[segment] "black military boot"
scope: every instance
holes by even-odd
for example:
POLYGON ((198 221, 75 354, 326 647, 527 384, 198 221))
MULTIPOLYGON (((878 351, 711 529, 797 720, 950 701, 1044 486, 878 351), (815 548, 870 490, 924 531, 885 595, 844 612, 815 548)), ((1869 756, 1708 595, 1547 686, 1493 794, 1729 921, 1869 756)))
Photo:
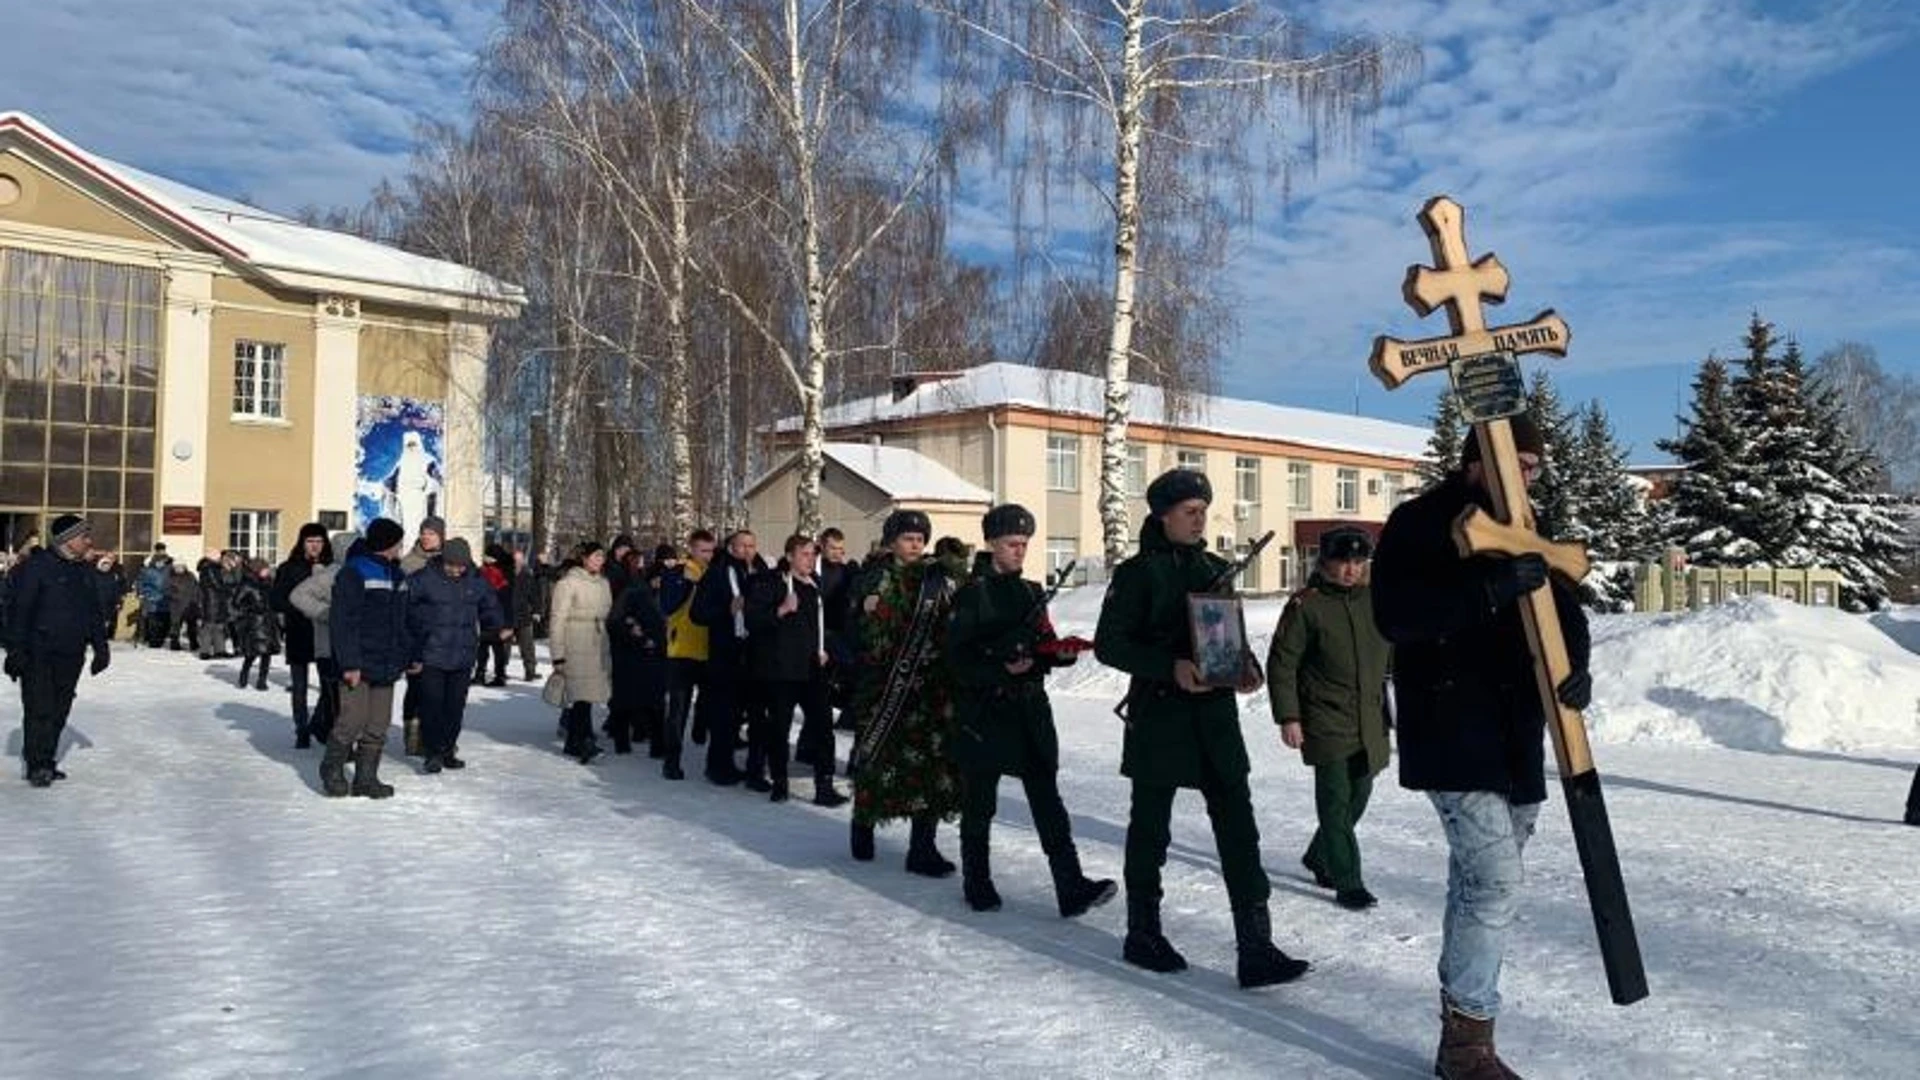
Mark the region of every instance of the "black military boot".
POLYGON ((1092 908, 1107 903, 1117 895, 1118 889, 1113 879, 1089 879, 1084 875, 1075 849, 1070 846, 1049 859, 1060 914, 1064 918, 1073 918, 1083 914, 1092 908))
POLYGON ((989 834, 983 830, 976 834, 963 831, 961 843, 963 893, 967 903, 976 913, 1001 910, 1002 901, 991 879, 989 834))
POLYGON ((850 832, 850 847, 852 858, 858 861, 872 861, 876 855, 874 825, 864 824, 856 819, 852 822, 850 832))
POLYGON ((954 863, 944 857, 934 846, 939 819, 929 816, 919 816, 912 820, 909 849, 904 865, 908 872, 923 876, 942 878, 953 875, 957 868, 954 863))
POLYGON ((1240 987, 1249 989, 1291 982, 1307 972, 1310 966, 1308 962, 1289 957, 1273 944, 1270 916, 1265 901, 1233 908, 1237 959, 1237 976, 1240 987))
POLYGON ((1123 959, 1130 964, 1161 973, 1179 972, 1187 968, 1187 961, 1161 933, 1159 901, 1157 897, 1151 898, 1128 893, 1128 931, 1123 948, 1123 959))
POLYGON ((310 727, 304 723, 296 727, 296 749, 307 749, 311 747, 312 743, 310 727))
POLYGON ((816 805, 827 807, 837 807, 847 803, 849 798, 834 788, 832 766, 830 761, 823 766, 816 765, 814 780, 815 795, 813 800, 816 805))
POLYGON ((421 720, 417 717, 403 718, 403 738, 404 752, 409 756, 421 756, 423 752, 421 729, 421 720))
POLYGON ((358 746, 355 758, 355 771, 351 791, 354 796, 381 799, 391 797, 396 789, 378 780, 378 769, 385 748, 377 744, 358 746))
POLYGON ((324 794, 329 797, 346 797, 351 792, 345 769, 350 754, 346 744, 329 739, 325 745, 325 753, 319 766, 319 774, 324 794))

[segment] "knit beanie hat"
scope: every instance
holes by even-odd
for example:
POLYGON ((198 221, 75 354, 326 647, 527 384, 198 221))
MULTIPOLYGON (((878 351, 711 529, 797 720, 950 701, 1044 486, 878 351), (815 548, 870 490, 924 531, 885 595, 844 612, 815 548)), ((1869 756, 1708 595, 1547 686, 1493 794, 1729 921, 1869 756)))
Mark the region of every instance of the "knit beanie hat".
POLYGON ((430 516, 423 519, 420 524, 419 532, 433 532, 444 539, 446 535, 446 524, 443 518, 435 516, 430 516))
POLYGON ((1149 485, 1146 495, 1151 513, 1157 516, 1165 514, 1178 504, 1193 499, 1200 499, 1210 504, 1213 500, 1210 482, 1204 474, 1193 470, 1177 468, 1162 474, 1149 485))
POLYGON ((440 558, 443 564, 449 566, 470 567, 474 564, 470 544, 463 538, 455 538, 446 542, 441 551, 440 558))
POLYGON ((90 525, 86 519, 78 515, 66 514, 54 519, 51 526, 52 546, 59 546, 84 536, 90 535, 90 525))
POLYGON ((373 519, 365 529, 366 548, 374 553, 383 555, 398 547, 404 538, 404 529, 397 522, 384 517, 373 519))

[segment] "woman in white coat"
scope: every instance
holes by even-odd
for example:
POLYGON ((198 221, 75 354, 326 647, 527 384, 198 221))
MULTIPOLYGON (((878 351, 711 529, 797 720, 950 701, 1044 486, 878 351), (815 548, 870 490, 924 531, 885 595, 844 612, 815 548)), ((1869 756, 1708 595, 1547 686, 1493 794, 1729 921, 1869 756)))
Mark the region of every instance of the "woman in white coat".
POLYGON ((570 566, 553 587, 550 607, 549 646, 553 668, 563 678, 567 707, 564 715, 565 753, 586 765, 602 752, 594 736, 593 705, 609 702, 612 688, 611 661, 607 622, 613 604, 610 586, 601 573, 607 559, 604 550, 595 542, 581 544, 570 566))

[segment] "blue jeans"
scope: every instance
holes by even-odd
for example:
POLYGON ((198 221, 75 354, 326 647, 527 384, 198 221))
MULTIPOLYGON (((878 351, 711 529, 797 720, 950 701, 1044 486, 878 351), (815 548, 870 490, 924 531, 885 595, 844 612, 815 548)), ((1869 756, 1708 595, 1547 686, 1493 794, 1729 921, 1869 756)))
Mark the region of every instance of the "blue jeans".
POLYGON ((1438 973, 1445 1001, 1458 1011, 1483 1020, 1496 1017, 1501 1001, 1498 988, 1508 929, 1518 911, 1519 889, 1524 880, 1523 849, 1534 830, 1540 804, 1514 805, 1500 792, 1428 792, 1442 820, 1450 849, 1448 888, 1438 973))

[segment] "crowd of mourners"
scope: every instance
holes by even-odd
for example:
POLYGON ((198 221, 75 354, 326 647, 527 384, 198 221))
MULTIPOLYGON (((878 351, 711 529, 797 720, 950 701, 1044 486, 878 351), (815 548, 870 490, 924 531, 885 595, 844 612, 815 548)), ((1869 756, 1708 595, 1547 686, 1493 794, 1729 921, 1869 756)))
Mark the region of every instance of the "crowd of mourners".
MULTIPOLYGON (((26 780, 42 789, 64 779, 57 752, 82 669, 103 673, 123 608, 139 645, 241 661, 237 686, 265 691, 275 657, 287 666, 294 746, 321 748, 317 777, 326 796, 391 797, 379 774, 394 714, 422 775, 458 771, 468 688, 505 686, 516 650, 522 682, 541 679, 535 638, 545 636, 549 666, 540 696, 557 710, 560 751, 583 764, 644 748, 671 782, 695 764, 706 781, 789 801, 796 767, 818 807, 850 806, 849 855, 874 860, 880 826, 907 824, 906 870, 937 879, 960 873, 964 902, 981 913, 1002 907, 991 870, 990 831, 1002 777, 1020 778, 1062 917, 1076 917, 1120 894, 1119 884, 1084 873, 1058 786, 1059 744, 1045 679, 1086 651, 1128 676, 1120 767, 1132 786, 1124 855, 1125 961, 1158 973, 1187 967, 1161 926, 1161 882, 1176 791, 1198 789, 1205 801, 1232 910, 1239 984, 1251 988, 1291 982, 1310 968, 1275 945, 1237 696, 1267 689, 1280 740, 1313 768, 1317 826, 1301 863, 1343 908, 1372 908, 1355 831, 1397 736, 1401 785, 1428 794, 1449 846, 1448 885, 1439 963, 1441 1033, 1434 1071, 1445 1078, 1513 1077, 1493 1048, 1500 971, 1523 877, 1521 858, 1545 794, 1544 722, 1519 607, 1534 589, 1553 589, 1573 670, 1554 690, 1564 707, 1583 710, 1591 697, 1586 623, 1570 583, 1551 578, 1541 556, 1461 558, 1451 532, 1465 507, 1491 505, 1475 436, 1467 438, 1461 468, 1395 510, 1378 540, 1354 527, 1323 535, 1313 577, 1286 605, 1264 664, 1239 641, 1223 659, 1196 614, 1232 592, 1234 566, 1205 546, 1212 489, 1203 473, 1173 469, 1150 484, 1137 553, 1114 568, 1092 641, 1055 633, 1044 588, 1024 574, 1034 516, 1014 503, 987 512, 978 545, 934 535, 926 514, 895 510, 865 560, 853 561, 839 530, 789 536, 767 552, 753 531, 693 532, 678 544, 580 543, 557 565, 493 544, 479 552, 431 518, 404 552, 402 526, 383 518, 352 534, 306 525, 278 566, 227 551, 186 568, 157 547, 130 581, 111 554, 93 552, 87 521, 66 514, 0 578, 7 675, 21 683, 26 780), (937 847, 939 825, 959 819, 959 866, 937 847), (843 762, 836 728, 853 733, 843 762)), ((1524 476, 1537 476, 1544 447, 1531 423, 1511 422, 1524 476)))

